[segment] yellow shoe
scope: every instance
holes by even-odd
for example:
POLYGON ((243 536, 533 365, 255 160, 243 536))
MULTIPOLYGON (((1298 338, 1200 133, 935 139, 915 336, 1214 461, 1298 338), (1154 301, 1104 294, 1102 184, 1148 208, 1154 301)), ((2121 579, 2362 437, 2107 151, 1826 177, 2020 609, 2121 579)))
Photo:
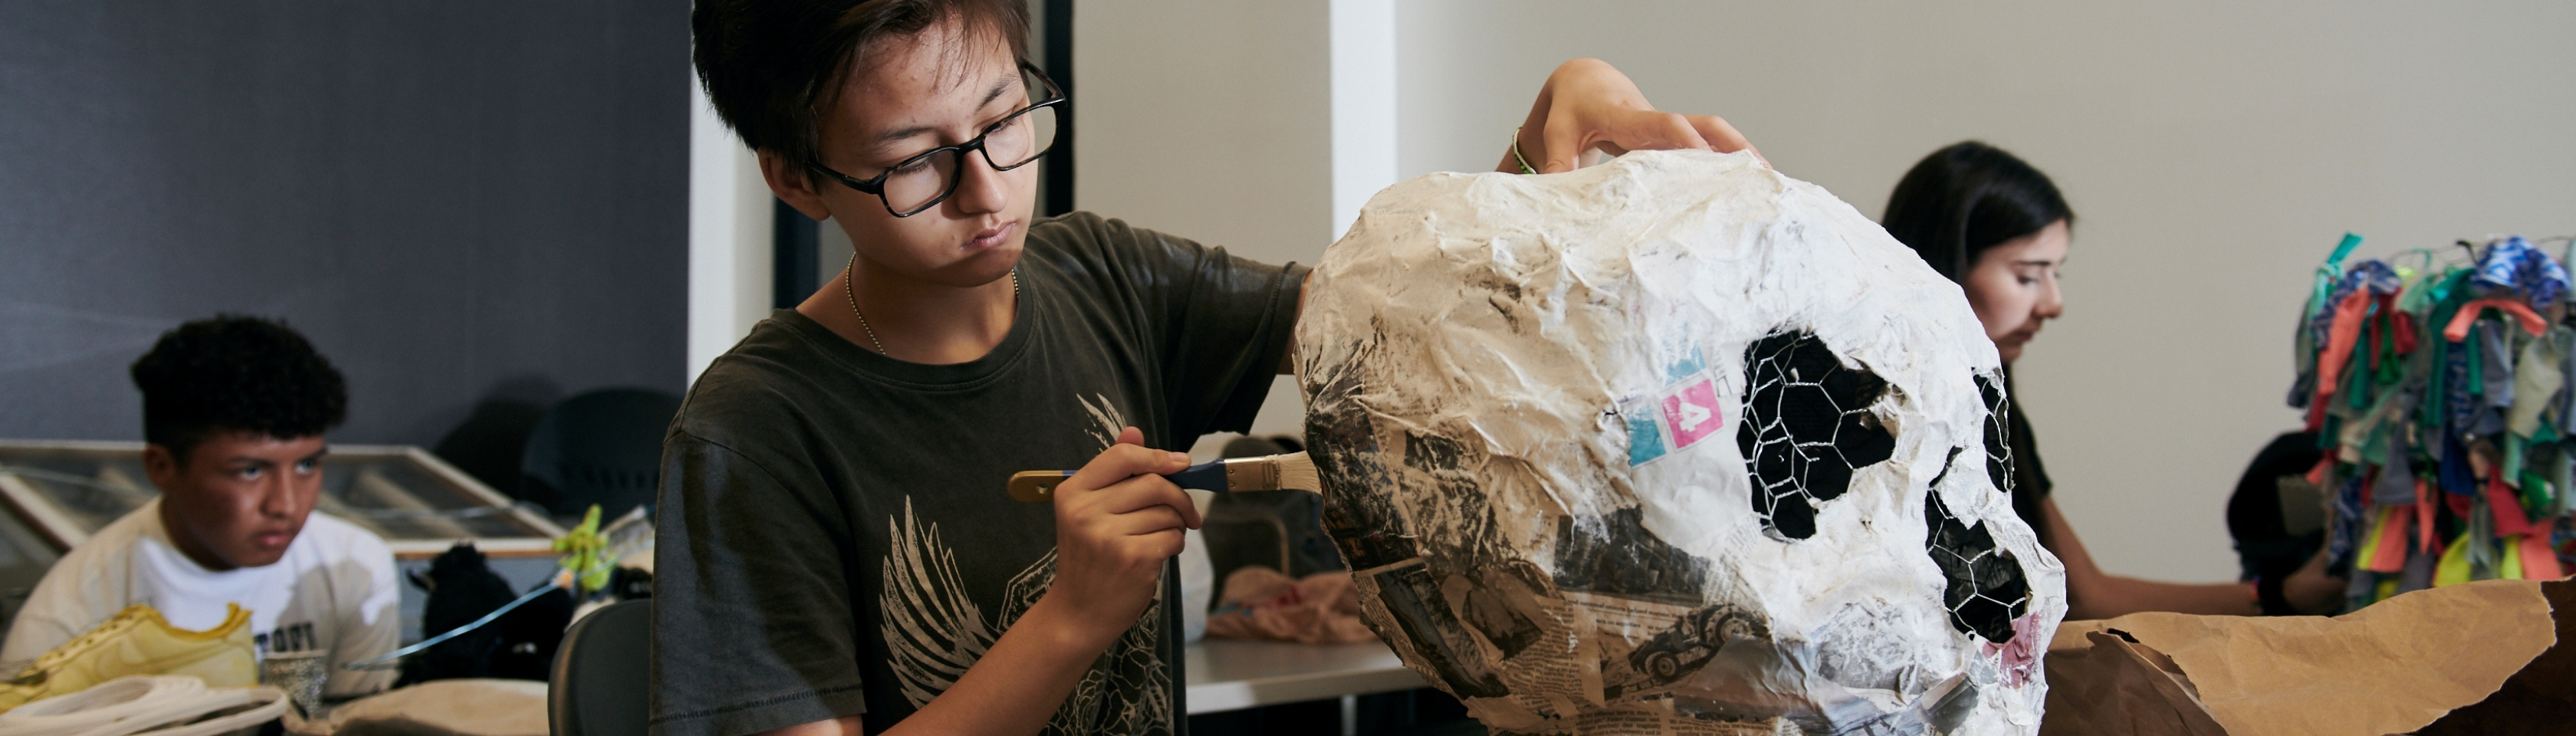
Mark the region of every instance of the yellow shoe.
POLYGON ((210 687, 245 687, 257 684, 257 667, 248 611, 230 603, 225 622, 208 631, 194 632, 175 628, 152 606, 137 603, 123 610, 102 625, 46 653, 12 679, 0 683, 0 713, 39 699, 77 692, 106 681, 129 675, 185 675, 199 677, 210 687))

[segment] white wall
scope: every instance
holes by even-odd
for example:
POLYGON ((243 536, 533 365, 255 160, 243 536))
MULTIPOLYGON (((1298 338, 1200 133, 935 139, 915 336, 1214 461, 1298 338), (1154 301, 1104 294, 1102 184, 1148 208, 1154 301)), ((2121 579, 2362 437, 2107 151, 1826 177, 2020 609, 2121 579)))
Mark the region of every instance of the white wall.
POLYGON ((1337 239, 1348 230, 1372 195, 1399 180, 1397 143, 1400 135, 1395 0, 1329 0, 1329 58, 1332 165, 1332 238, 1337 239))
POLYGON ((2576 4, 2225 3, 1732 3, 1599 0, 1579 5, 1499 0, 1411 0, 1399 5, 1400 174, 1485 169, 1549 69, 1566 58, 1598 55, 1628 72, 1660 108, 1726 115, 1785 173, 1822 184, 1875 217, 1902 171, 1934 148, 1973 136, 2012 150, 2056 178, 2080 216, 2066 282, 2068 313, 2029 348, 2017 378, 2065 513, 2109 571, 2177 579, 2231 579, 2235 565, 2222 519, 2224 501, 2242 467, 2265 439, 2299 421, 2281 402, 2290 378, 2288 333, 2313 268, 2346 229, 2369 236, 2362 253, 2376 255, 2500 231, 2549 236, 2576 232, 2576 55, 2566 43, 2576 4))
POLYGON ((691 384, 710 362, 736 344, 761 319, 766 317, 772 305, 774 200, 760 174, 753 153, 720 121, 703 89, 692 74, 689 195, 689 289, 685 375, 691 384))
POLYGON ((1078 207, 1266 261, 1312 261, 1330 240, 1331 165, 1326 3, 1317 1, 1210 0, 1184 3, 1101 2, 1080 4, 1075 15, 1074 109, 1078 207))
MULTIPOLYGON (((1319 1, 1204 0, 1186 3, 1080 2, 1075 13, 1074 90, 1077 207, 1272 263, 1313 263, 1334 236, 1328 3, 1319 1)), ((1275 386, 1255 427, 1256 434, 1301 432, 1301 405, 1292 384, 1283 378, 1275 386)))

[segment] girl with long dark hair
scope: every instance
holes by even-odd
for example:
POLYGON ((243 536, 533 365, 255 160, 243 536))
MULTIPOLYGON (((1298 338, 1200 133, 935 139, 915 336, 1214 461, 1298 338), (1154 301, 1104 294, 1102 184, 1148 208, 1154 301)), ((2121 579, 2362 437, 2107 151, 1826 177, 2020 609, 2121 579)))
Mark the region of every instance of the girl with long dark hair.
MULTIPOLYGON (((1891 235, 1916 250, 1933 269, 1959 283, 2005 365, 2008 395, 2012 365, 2045 323, 2064 312, 2058 274, 2068 255, 2075 215, 2053 182, 2042 172, 2004 150, 1976 141, 1964 141, 1933 152, 1908 171, 1892 194, 1882 224, 1891 235)), ((2097 566, 2050 497, 2052 484, 2041 463, 2030 425, 2015 394, 2008 413, 2013 503, 2016 513, 2036 530, 2043 545, 2065 564, 2071 618, 2107 618, 2141 610, 2220 614, 2332 610, 2346 583, 2325 575, 2322 555, 2284 579, 2214 584, 2177 584, 2106 574, 2097 566)))

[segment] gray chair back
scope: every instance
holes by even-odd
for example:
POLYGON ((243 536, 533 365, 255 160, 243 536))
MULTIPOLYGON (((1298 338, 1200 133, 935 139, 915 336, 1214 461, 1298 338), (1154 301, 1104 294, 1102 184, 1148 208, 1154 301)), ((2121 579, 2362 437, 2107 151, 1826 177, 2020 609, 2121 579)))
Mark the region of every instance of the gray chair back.
POLYGON ((648 657, 651 643, 650 598, 623 601, 604 607, 575 622, 567 631, 555 659, 547 698, 552 736, 632 736, 646 733, 650 686, 648 657))

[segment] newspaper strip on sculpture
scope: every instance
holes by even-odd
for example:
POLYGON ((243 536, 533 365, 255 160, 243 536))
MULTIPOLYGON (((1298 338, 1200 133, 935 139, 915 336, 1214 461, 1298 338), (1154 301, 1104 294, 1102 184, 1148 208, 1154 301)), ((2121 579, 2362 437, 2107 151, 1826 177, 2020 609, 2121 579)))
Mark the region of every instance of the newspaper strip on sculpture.
POLYGON ((1433 174, 1381 191, 1314 272, 1298 332, 1297 372, 1309 409, 1307 436, 1329 498, 1325 524, 1353 569, 1367 621, 1407 662, 1496 732, 1614 734, 2035 734, 2044 697, 2039 657, 2065 610, 2062 568, 2010 508, 1999 359, 1958 288, 1841 200, 1738 155, 1659 151, 1561 175, 1433 174))

